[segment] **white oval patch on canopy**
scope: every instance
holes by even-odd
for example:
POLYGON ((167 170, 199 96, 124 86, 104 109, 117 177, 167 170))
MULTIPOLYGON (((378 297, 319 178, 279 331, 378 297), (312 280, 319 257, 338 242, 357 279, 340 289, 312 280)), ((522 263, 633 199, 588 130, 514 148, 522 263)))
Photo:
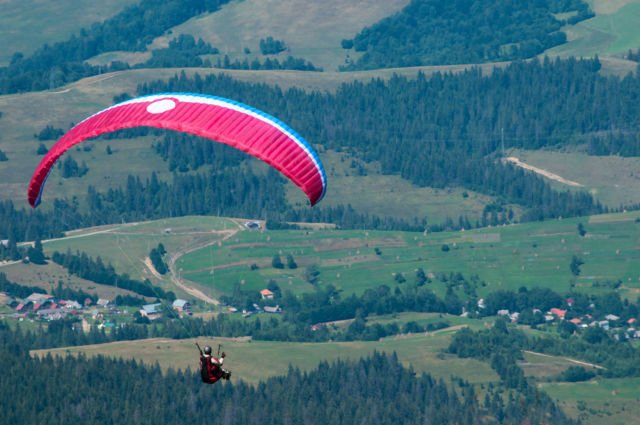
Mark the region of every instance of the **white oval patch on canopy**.
POLYGON ((152 103, 147 106, 147 112, 153 114, 157 114, 165 112, 174 109, 176 106, 176 102, 171 99, 163 99, 152 103))

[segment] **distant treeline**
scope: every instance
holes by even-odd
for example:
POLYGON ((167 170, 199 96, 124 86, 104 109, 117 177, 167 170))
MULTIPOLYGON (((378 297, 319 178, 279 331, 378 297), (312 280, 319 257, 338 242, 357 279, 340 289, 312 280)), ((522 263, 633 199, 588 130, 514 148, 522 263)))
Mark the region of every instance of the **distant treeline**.
POLYGON ((426 65, 438 65, 503 61, 531 58, 552 47, 566 42, 566 35, 560 31, 562 26, 579 22, 592 17, 593 13, 586 2, 579 0, 541 0, 533 3, 509 0, 472 0, 464 1, 412 0, 403 10, 363 30, 352 40, 344 40, 342 46, 364 53, 359 59, 344 66, 345 70, 369 69, 426 65), (558 19, 559 14, 565 14, 569 19, 558 19))

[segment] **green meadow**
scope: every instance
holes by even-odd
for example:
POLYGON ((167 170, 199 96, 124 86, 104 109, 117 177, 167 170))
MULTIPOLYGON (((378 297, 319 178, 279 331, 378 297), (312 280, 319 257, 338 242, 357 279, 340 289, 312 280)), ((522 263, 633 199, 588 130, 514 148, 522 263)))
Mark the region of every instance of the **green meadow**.
MULTIPOLYGON (((376 351, 390 353, 396 352, 401 362, 419 373, 424 372, 446 380, 454 376, 466 379, 473 383, 498 382, 498 377, 488 364, 472 359, 461 359, 440 352, 448 346, 451 335, 446 333, 429 335, 410 335, 373 341, 313 343, 296 343, 217 338, 212 340, 198 339, 201 346, 206 343, 216 348, 219 343, 228 356, 225 363, 229 369, 233 371, 233 378, 256 383, 267 378, 286 374, 289 365, 305 370, 315 369, 321 361, 331 362, 338 359, 349 360, 356 360, 376 351)), ((180 340, 158 339, 143 340, 35 351, 34 356, 49 353, 63 355, 83 353, 89 356, 101 355, 136 359, 149 364, 157 363, 163 368, 196 369, 198 364, 198 353, 194 343, 195 339, 180 340)))
POLYGON ((557 175, 582 185, 576 188, 551 181, 556 190, 578 190, 587 191, 605 205, 614 207, 636 203, 640 196, 640 187, 637 183, 640 169, 640 158, 634 157, 608 156, 593 156, 580 152, 561 152, 549 150, 529 150, 515 149, 509 151, 509 155, 514 156, 529 165, 544 169, 557 175))
POLYGON ((58 283, 62 283, 64 287, 83 291, 90 294, 95 294, 100 298, 112 300, 119 295, 127 295, 136 296, 137 294, 127 290, 111 286, 97 284, 93 282, 68 273, 66 269, 52 262, 46 265, 35 267, 19 262, 15 264, 0 267, 0 273, 4 273, 9 280, 13 282, 18 282, 23 285, 45 289, 49 293, 56 289, 58 283))
POLYGON ((82 27, 87 27, 96 22, 101 22, 111 16, 115 15, 126 7, 137 3, 137 0, 113 0, 98 2, 91 0, 31 0, 27 1, 19 0, 1 0, 0 5, 2 12, 0 16, 0 43, 3 47, 0 51, 0 67, 9 64, 13 53, 20 52, 27 56, 46 43, 52 44, 66 40, 73 34, 77 34, 82 27))
POLYGON ((318 285, 333 284, 347 297, 381 285, 395 286, 415 281, 415 271, 421 267, 433 282, 431 287, 442 296, 446 288, 438 276, 461 272, 468 280, 477 275, 476 290, 479 296, 498 290, 517 290, 521 287, 547 287, 563 294, 571 289, 593 293, 611 290, 611 282, 620 281, 618 288, 622 295, 635 301, 640 291, 640 213, 628 212, 587 217, 528 223, 471 230, 433 233, 388 231, 305 228, 297 230, 247 230, 243 224, 246 220, 211 217, 188 217, 108 226, 71 233, 64 238, 44 242, 44 251, 80 251, 113 264, 117 271, 141 279, 147 278, 169 289, 174 287, 167 275, 159 279, 144 262, 151 249, 162 243, 168 251, 168 260, 175 260, 173 272, 190 284, 213 296, 230 293, 238 283, 245 291, 260 291, 272 279, 284 290, 301 293, 315 290, 304 276, 309 267, 319 270, 318 285), (569 266, 574 256, 583 261, 579 276, 573 276, 569 266), (279 255, 285 267, 279 270, 271 265, 274 257, 279 255), (294 258, 296 269, 286 266, 288 255, 294 258), (578 233, 579 223, 587 232, 582 238, 578 233))
POLYGON ((592 0, 588 2, 596 14, 593 18, 562 29, 567 33, 568 43, 556 47, 546 51, 545 54, 551 55, 572 56, 620 56, 627 53, 629 49, 637 49, 640 45, 640 35, 637 30, 637 23, 640 18, 640 0, 592 0))
MULTIPOLYGON (((184 255, 176 262, 185 278, 205 286, 212 285, 220 292, 228 292, 237 283, 249 290, 261 290, 271 278, 282 287, 297 292, 311 291, 313 287, 304 280, 304 270, 314 264, 320 272, 320 284, 332 284, 343 290, 345 295, 361 293, 365 290, 383 284, 391 286, 396 285, 396 274, 402 274, 407 281, 413 281, 418 267, 434 277, 442 273, 461 272, 468 278, 475 274, 486 283, 476 288, 480 295, 500 289, 516 291, 519 287, 546 287, 563 293, 572 288, 589 292, 606 290, 601 283, 620 279, 622 292, 635 299, 640 286, 639 252, 640 224, 636 223, 637 213, 622 213, 585 218, 569 219, 456 232, 428 233, 385 232, 365 230, 306 230, 242 232, 227 240, 184 255), (286 255, 292 255, 299 267, 295 269, 275 269, 270 265, 274 255, 279 255, 286 264, 286 255), (580 276, 572 276, 569 265, 574 255, 583 260, 580 276), (578 236, 577 224, 581 222, 587 231, 584 237, 578 236)), ((444 286, 436 281, 433 286, 437 293, 444 290, 444 286)))
POLYGON ((179 255, 184 252, 205 245, 215 243, 241 227, 232 219, 199 216, 157 220, 155 221, 104 226, 80 231, 69 232, 65 238, 43 241, 43 246, 46 252, 50 254, 55 251, 64 252, 68 250, 84 252, 95 259, 98 255, 104 260, 111 263, 120 274, 125 273, 136 279, 143 279, 147 278, 155 282, 167 283, 168 277, 158 280, 143 262, 151 250, 162 243, 171 255, 179 255))
POLYGON ((625 378, 623 379, 594 379, 586 382, 572 383, 543 383, 538 386, 554 399, 559 401, 560 407, 572 416, 580 419, 585 423, 596 425, 626 425, 636 423, 640 413, 640 378, 625 378))
POLYGON ((256 58, 265 59, 260 53, 259 41, 270 36, 285 42, 288 51, 277 56, 282 61, 286 53, 310 61, 316 66, 328 71, 336 71, 339 66, 345 64, 345 59, 354 52, 341 49, 341 40, 353 38, 362 28, 369 26, 398 11, 408 4, 409 0, 390 0, 382 2, 374 0, 366 0, 355 3, 342 0, 330 0, 319 3, 312 0, 245 0, 232 2, 222 7, 220 11, 194 18, 172 29, 172 33, 156 39, 151 48, 167 45, 170 39, 180 34, 196 34, 216 47, 233 61, 246 59, 250 62, 256 58))

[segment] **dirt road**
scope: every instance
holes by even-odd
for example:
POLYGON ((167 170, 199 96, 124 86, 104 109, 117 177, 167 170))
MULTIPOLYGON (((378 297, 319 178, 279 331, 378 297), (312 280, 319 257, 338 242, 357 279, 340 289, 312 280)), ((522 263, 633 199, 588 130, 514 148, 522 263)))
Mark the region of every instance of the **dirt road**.
POLYGON ((553 358, 560 358, 567 361, 583 366, 586 366, 591 367, 597 369, 606 370, 606 368, 595 364, 577 360, 566 357, 554 356, 546 354, 531 351, 525 350, 522 351, 525 353, 527 353, 544 357, 553 358))
POLYGON ((508 157, 504 160, 511 163, 517 166, 524 169, 534 172, 552 180, 571 186, 576 187, 583 187, 583 185, 577 182, 566 179, 558 175, 543 169, 522 162, 519 158, 515 157, 508 157))
POLYGON ((211 240, 205 243, 201 243, 186 247, 172 254, 170 254, 167 262, 170 273, 171 281, 177 286, 192 296, 210 304, 219 305, 220 301, 205 294, 200 290, 185 284, 185 280, 180 275, 180 271, 176 269, 176 263, 179 258, 189 253, 218 243, 233 237, 236 233, 242 229, 241 225, 237 223, 238 227, 239 228, 235 229, 212 232, 222 236, 220 239, 211 240))

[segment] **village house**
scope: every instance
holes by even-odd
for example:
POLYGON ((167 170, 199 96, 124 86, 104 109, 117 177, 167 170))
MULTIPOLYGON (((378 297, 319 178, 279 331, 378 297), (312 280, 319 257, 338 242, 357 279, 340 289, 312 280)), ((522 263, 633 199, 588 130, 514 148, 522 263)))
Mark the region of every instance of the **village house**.
POLYGON ((49 308, 47 309, 40 309, 37 313, 38 318, 50 321, 55 320, 60 320, 66 317, 67 312, 61 309, 56 309, 49 308))
POLYGON ((282 308, 278 305, 274 307, 270 306, 265 306, 264 308, 264 312, 267 313, 280 313, 282 312, 282 308))
POLYGON ((549 313, 562 320, 564 320, 567 310, 565 310, 558 308, 551 308, 549 312, 549 313))
POLYGON ((78 310, 82 309, 82 305, 76 301, 74 300, 66 300, 60 302, 64 309, 71 310, 78 310))
POLYGON ((31 302, 35 304, 35 303, 42 304, 46 301, 53 298, 53 296, 52 295, 37 293, 32 293, 32 294, 28 296, 25 300, 25 304, 27 302, 31 302))
POLYGON ((180 299, 176 299, 172 304, 172 308, 176 311, 180 313, 192 314, 191 313, 191 306, 189 302, 185 300, 180 299))
POLYGON ((260 292, 262 299, 273 299, 274 295, 271 291, 267 289, 264 289, 260 291, 260 292))
POLYGON ((110 304, 110 300, 101 298, 99 298, 96 304, 96 305, 100 307, 105 308, 110 304))
POLYGON ((158 319, 162 317, 161 303, 151 304, 143 305, 139 313, 144 317, 146 317, 150 320, 154 320, 158 319))

